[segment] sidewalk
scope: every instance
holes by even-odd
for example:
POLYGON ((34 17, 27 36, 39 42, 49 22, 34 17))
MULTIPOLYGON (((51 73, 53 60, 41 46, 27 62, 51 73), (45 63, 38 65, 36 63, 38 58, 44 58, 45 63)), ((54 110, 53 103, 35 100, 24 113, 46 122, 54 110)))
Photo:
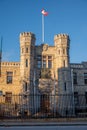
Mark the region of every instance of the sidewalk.
POLYGON ((65 126, 80 125, 87 125, 87 118, 68 118, 70 119, 64 118, 59 118, 61 119, 57 118, 59 119, 24 119, 10 120, 2 120, 4 119, 0 120, 0 126, 65 126))

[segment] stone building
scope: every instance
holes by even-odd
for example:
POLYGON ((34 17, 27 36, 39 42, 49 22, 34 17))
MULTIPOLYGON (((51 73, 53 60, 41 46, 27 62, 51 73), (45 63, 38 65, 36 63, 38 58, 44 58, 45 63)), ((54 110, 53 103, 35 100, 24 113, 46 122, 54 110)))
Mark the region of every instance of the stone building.
MULTIPOLYGON (((75 104, 79 104, 79 94, 81 94, 85 95, 83 99, 84 99, 84 105, 87 105, 87 62, 83 62, 79 64, 70 63, 69 48, 70 50, 70 39, 68 35, 66 34, 59 34, 54 36, 54 46, 50 46, 47 44, 42 44, 38 46, 36 45, 35 44, 36 39, 34 34, 30 32, 24 32, 20 34, 20 61, 18 62, 1 62, 1 66, 0 68, 1 72, 0 79, 0 96, 4 94, 4 101, 1 97, 0 100, 1 102, 12 103, 17 102, 15 103, 19 102, 19 98, 17 98, 13 99, 13 95, 24 95, 22 94, 28 95, 39 94, 44 96, 45 95, 56 95, 55 98, 56 105, 58 109, 57 111, 63 115, 67 113, 71 113, 73 112, 75 108, 75 104), (63 112, 61 113, 61 111, 61 106, 63 110, 63 112), (63 96, 57 96, 62 94, 63 96), (64 96, 65 95, 67 95, 69 96, 64 96)), ((32 105, 32 102, 36 99, 33 99, 27 98, 26 104, 30 103, 30 101, 32 105)), ((54 108, 54 102, 53 104, 52 108, 54 108)), ((50 98, 49 103, 51 100, 50 98)), ((38 100, 34 101, 37 102, 37 101, 38 100)), ((23 103, 23 98, 22 101, 23 103)))

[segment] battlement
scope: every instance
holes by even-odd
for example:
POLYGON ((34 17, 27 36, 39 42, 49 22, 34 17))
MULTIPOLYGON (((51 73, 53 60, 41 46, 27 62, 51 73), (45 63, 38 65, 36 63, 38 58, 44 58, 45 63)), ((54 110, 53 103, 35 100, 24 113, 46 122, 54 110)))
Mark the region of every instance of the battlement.
POLYGON ((83 68, 83 64, 79 63, 71 63, 70 66, 72 68, 81 68, 79 69, 83 68))
POLYGON ((12 66, 19 67, 20 66, 20 62, 1 62, 1 66, 12 66))
POLYGON ((31 32, 22 32, 21 34, 20 32, 20 37, 30 37, 31 36, 35 38, 35 34, 34 34, 31 32))
POLYGON ((58 34, 54 36, 54 39, 62 38, 66 39, 64 38, 69 39, 69 35, 67 34, 58 34))

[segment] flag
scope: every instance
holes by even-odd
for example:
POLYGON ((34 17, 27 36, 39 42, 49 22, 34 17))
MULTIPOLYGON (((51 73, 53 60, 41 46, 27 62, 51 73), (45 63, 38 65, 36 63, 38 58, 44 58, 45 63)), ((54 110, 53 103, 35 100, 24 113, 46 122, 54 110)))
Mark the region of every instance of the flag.
POLYGON ((44 16, 47 16, 48 15, 48 11, 47 13, 43 8, 41 12, 44 16))

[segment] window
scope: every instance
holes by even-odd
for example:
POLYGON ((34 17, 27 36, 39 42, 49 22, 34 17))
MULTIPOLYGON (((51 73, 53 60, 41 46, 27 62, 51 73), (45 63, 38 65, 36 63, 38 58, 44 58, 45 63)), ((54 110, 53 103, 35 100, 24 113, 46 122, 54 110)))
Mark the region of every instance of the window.
POLYGON ((28 67, 28 59, 26 59, 26 67, 28 67))
POLYGON ((5 103, 11 103, 12 99, 12 93, 10 92, 6 92, 5 95, 5 103))
POLYGON ((48 68, 52 68, 52 61, 48 60, 48 68))
POLYGON ((27 82, 25 82, 24 91, 28 91, 27 90, 28 85, 27 82))
POLYGON ((28 53, 28 46, 26 49, 26 53, 28 53))
POLYGON ((46 68, 46 56, 41 57, 43 58, 43 68, 46 68))
POLYGON ((74 101, 75 105, 79 105, 79 103, 78 92, 74 92, 74 101))
POLYGON ((77 73, 75 71, 73 74, 73 84, 76 85, 77 83, 77 73))
POLYGON ((46 56, 43 56, 43 60, 46 60, 46 56))
POLYGON ((65 49, 63 49, 63 54, 65 54, 65 49))
POLYGON ((52 60, 52 56, 48 56, 48 60, 52 60))
POLYGON ((44 55, 41 57, 41 55, 38 55, 37 58, 37 64, 38 68, 42 68, 40 67, 45 68, 52 68, 52 56, 48 56, 44 55), (48 61, 47 62, 47 60, 48 60, 48 61))
POLYGON ((41 61, 37 61, 37 65, 39 69, 40 68, 42 67, 42 62, 41 61))
POLYGON ((87 103, 87 92, 85 92, 85 93, 86 105, 87 103))
POLYGON ((60 55, 60 50, 58 52, 60 55))
POLYGON ((34 53, 34 48, 33 44, 31 44, 30 49, 31 50, 29 50, 31 55, 35 54, 34 53))
POLYGON ((84 73, 84 84, 87 84, 87 73, 84 73))
POLYGON ((63 65, 65 68, 65 60, 63 60, 63 65))
POLYGON ((7 84, 12 84, 13 72, 7 72, 7 84))
POLYGON ((52 56, 48 56, 48 68, 52 68, 52 56))
POLYGON ((66 81, 64 84, 64 89, 66 92, 66 81))
POLYGON ((4 94, 3 93, 0 89, 0 96, 4 94))
POLYGON ((47 61, 43 60, 43 68, 46 68, 46 62, 47 61))
POLYGON ((40 68, 42 67, 42 59, 41 55, 38 55, 37 58, 37 67, 40 68))
POLYGON ((24 53, 24 48, 22 48, 22 53, 24 53))
POLYGON ((40 70, 38 77, 39 76, 40 79, 41 77, 41 72, 40 70))
POLYGON ((41 60, 41 55, 37 55, 37 60, 41 60))

